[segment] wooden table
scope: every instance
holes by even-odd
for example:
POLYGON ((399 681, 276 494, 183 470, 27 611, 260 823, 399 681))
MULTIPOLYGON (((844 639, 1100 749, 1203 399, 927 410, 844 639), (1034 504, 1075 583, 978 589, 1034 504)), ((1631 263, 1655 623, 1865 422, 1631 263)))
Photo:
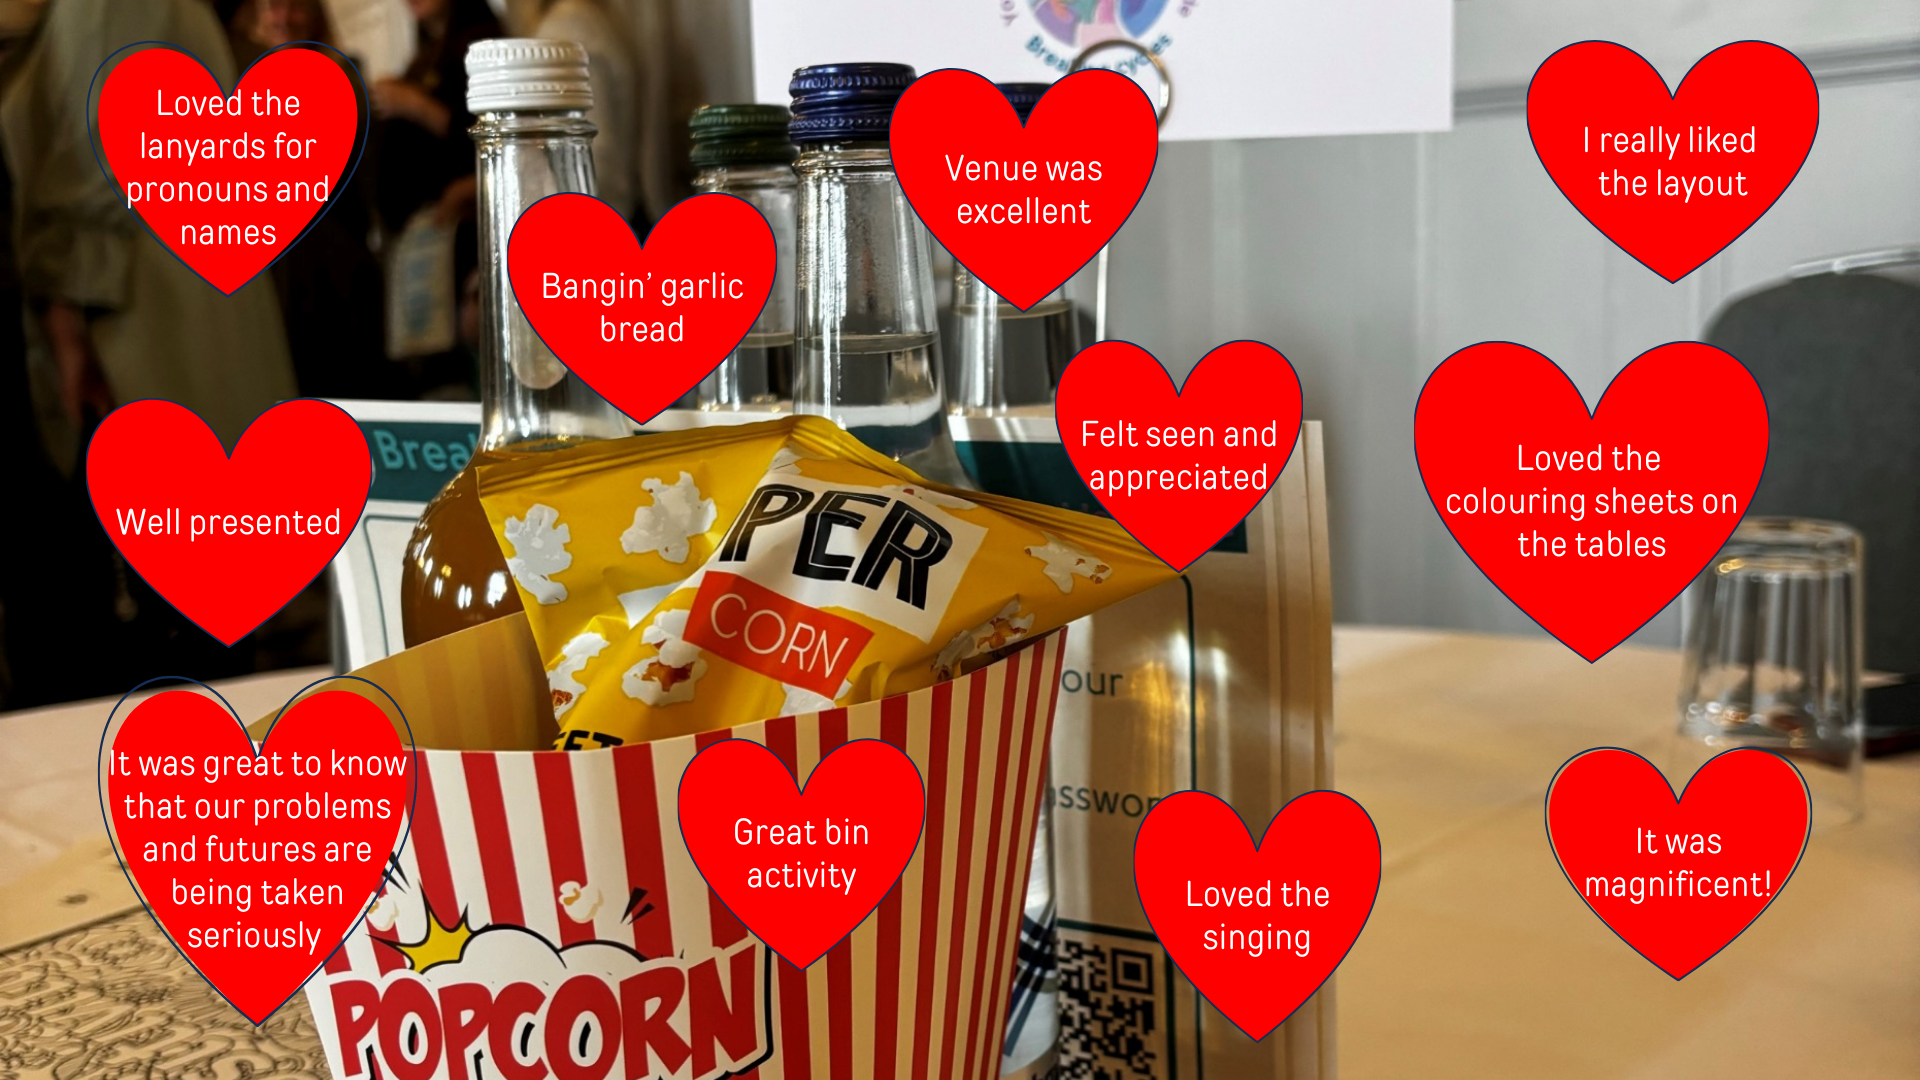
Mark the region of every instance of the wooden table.
POLYGON ((1813 834, 1802 866, 1768 911, 1724 952, 1678 983, 1638 956, 1591 914, 1559 870, 1544 836, 1544 794, 1553 773, 1571 755, 1596 746, 1621 746, 1662 762, 1675 715, 1680 658, 1666 651, 1621 648, 1591 666, 1554 642, 1461 634, 1343 629, 1336 632, 1336 785, 1368 807, 1382 835, 1384 874, 1376 910, 1339 974, 1339 1055, 1344 1080, 1717 1077, 1870 1080, 1920 1077, 1920 756, 1868 763, 1864 819, 1813 834))
MULTIPOLYGON (((1345 1080, 1715 1077, 1865 1080, 1920 1078, 1920 756, 1868 764, 1865 819, 1814 835, 1800 870, 1769 911, 1731 947, 1680 983, 1672 980, 1627 948, 1590 913, 1562 876, 1544 839, 1542 801, 1550 776, 1569 756, 1593 746, 1624 746, 1659 760, 1672 720, 1679 659, 1669 652, 1623 648, 1590 666, 1553 641, 1342 626, 1335 631, 1337 786, 1366 805, 1380 830, 1386 862, 1377 909, 1338 977, 1339 1068, 1345 1080)), ((296 1001, 256 1035, 165 948, 137 913, 0 958, 0 1076, 101 1075, 140 1061, 165 1060, 143 1076, 191 1076, 200 1062, 245 1056, 256 1078, 305 1076, 321 1065, 304 1004, 296 1001), (150 979, 192 1036, 160 1038, 130 1010, 91 1001, 88 1066, 55 1072, 58 1053, 9 1064, 9 1047, 62 1038, 57 1022, 9 1023, 28 978, 50 979, 61 965, 158 964, 150 979)), ((0 948, 122 913, 135 905, 102 834, 93 774, 98 741, 111 701, 0 716, 0 948)), ((304 670, 221 685, 243 717, 264 715, 317 675, 304 670)))

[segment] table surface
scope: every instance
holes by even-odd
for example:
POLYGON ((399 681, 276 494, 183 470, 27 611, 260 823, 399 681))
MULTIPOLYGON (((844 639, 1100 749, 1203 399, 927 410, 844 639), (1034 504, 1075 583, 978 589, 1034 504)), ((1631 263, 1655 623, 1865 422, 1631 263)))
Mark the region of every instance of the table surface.
MULTIPOLYGON (((1343 626, 1335 629, 1336 787, 1362 802, 1377 823, 1384 853, 1382 887, 1372 918, 1338 974, 1339 1073, 1345 1080, 1487 1078, 1809 1077, 1908 1080, 1920 1075, 1920 755, 1868 764, 1864 819, 1814 834, 1800 869, 1763 918, 1711 962, 1678 983, 1632 952, 1591 914, 1560 873, 1544 837, 1541 800, 1552 774, 1570 755, 1595 746, 1622 746, 1661 760, 1671 728, 1679 661, 1673 652, 1622 647, 1591 666, 1551 640, 1343 626)), ((173 1062, 150 1075, 189 1075, 193 1062, 245 1052, 255 1077, 309 1076, 317 1050, 303 1004, 284 1009, 258 1036, 202 984, 139 914, 103 921, 137 907, 102 832, 94 778, 98 744, 111 701, 0 715, 0 950, 91 922, 95 927, 0 956, 0 1018, 22 1003, 22 987, 70 977, 91 964, 140 971, 168 1000, 177 1030, 159 1042, 142 1023, 96 1000, 86 1014, 95 1069, 170 1052, 173 1062)), ((224 683, 218 687, 244 718, 266 715, 318 673, 301 670, 224 683)), ((0 1073, 12 1063, 27 1077, 55 1075, 53 1058, 9 1057, 60 1036, 57 1018, 0 1022, 0 1073)))

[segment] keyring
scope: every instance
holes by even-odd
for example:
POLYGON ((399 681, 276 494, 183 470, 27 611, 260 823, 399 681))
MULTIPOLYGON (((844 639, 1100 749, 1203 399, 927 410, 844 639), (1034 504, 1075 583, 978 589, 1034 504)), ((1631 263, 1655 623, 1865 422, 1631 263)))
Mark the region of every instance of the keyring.
POLYGON ((1157 73, 1159 89, 1156 105, 1157 126, 1163 127, 1171 108, 1173 96, 1170 74, 1158 56, 1135 41, 1123 38, 1116 38, 1090 45, 1077 54, 1069 67, 1069 74, 1086 69, 1090 57, 1099 52, 1117 48, 1130 50, 1137 53, 1151 64, 1157 73))

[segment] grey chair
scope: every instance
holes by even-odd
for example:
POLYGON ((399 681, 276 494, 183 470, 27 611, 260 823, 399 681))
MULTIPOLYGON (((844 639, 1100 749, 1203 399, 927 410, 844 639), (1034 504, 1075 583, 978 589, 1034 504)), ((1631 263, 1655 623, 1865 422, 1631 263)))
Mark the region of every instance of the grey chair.
MULTIPOLYGON (((1705 339, 1740 359, 1752 372, 1766 397, 1770 418, 1769 459, 1749 513, 1830 519, 1854 526, 1865 539, 1866 661, 1868 668, 1920 675, 1920 287, 1879 275, 1822 273, 1797 278, 1731 302, 1711 322, 1705 339)), ((1712 423, 1705 402, 1701 422, 1712 423)))

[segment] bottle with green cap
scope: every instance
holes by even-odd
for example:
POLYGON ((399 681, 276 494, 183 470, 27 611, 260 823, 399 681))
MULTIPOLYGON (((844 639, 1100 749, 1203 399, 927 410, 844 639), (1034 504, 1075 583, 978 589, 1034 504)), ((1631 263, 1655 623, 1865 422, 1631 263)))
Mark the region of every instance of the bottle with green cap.
POLYGON ((788 135, 789 111, 785 106, 752 104, 704 105, 692 114, 690 125, 695 191, 732 194, 752 204, 766 219, 776 241, 777 265, 773 287, 761 315, 740 345, 705 378, 696 389, 697 406, 710 411, 785 411, 791 409, 794 338, 793 278, 798 180, 793 165, 797 152, 788 135))

